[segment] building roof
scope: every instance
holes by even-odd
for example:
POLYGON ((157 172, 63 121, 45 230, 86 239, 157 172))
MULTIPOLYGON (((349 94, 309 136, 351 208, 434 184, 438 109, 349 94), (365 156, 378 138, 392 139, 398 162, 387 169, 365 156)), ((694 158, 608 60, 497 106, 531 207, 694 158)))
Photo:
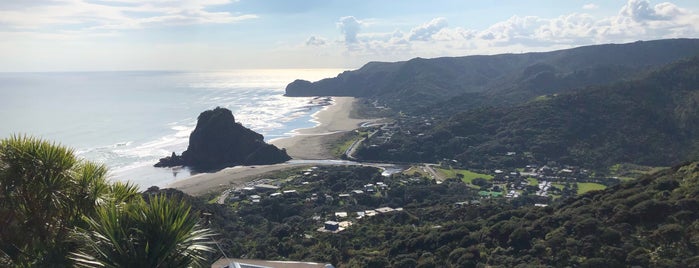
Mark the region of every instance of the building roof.
POLYGON ((210 267, 215 268, 222 268, 226 267, 233 268, 328 268, 335 267, 329 264, 324 264, 312 262, 284 261, 255 260, 251 259, 230 259, 222 258, 217 261, 210 267))
POLYGON ((256 189, 260 189, 275 190, 279 189, 279 187, 273 185, 267 184, 258 184, 254 186, 256 189))
POLYGON ((386 213, 394 211, 394 209, 389 207, 380 207, 382 208, 378 208, 374 210, 380 213, 386 213))

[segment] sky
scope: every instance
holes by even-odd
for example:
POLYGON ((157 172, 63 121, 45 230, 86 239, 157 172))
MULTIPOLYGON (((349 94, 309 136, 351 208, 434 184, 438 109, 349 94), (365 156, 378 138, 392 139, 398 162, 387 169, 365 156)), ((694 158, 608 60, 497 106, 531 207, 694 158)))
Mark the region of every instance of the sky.
POLYGON ((0 0, 0 72, 37 71, 196 70, 244 69, 259 68, 358 68, 370 61, 400 61, 418 57, 426 58, 555 50, 593 44, 620 43, 669 38, 699 38, 699 0, 674 0, 667 2, 644 0, 613 1, 535 0, 468 1, 463 0, 163 0, 0 0))

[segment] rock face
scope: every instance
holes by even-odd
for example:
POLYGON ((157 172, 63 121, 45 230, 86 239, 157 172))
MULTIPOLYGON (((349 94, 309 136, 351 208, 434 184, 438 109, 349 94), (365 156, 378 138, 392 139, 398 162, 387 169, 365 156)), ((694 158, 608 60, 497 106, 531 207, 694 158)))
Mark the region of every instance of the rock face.
POLYGON ((218 107, 212 110, 207 110, 199 115, 195 130, 190 135, 188 148, 179 156, 174 153, 170 156, 161 159, 154 167, 167 167, 183 165, 201 171, 206 171, 241 165, 275 164, 284 162, 290 159, 285 150, 264 142, 263 136, 235 122, 232 112, 227 109, 218 107))

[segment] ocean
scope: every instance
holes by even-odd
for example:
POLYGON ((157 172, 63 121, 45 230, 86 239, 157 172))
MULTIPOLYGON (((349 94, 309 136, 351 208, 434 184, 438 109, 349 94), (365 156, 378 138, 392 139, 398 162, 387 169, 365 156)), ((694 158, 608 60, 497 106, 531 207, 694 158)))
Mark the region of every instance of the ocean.
POLYGON ((157 160, 174 152, 180 153, 186 149, 189 135, 196 125, 196 119, 200 112, 220 106, 230 109, 239 123, 264 135, 267 141, 292 135, 292 130, 314 126, 311 115, 320 110, 324 102, 317 98, 291 98, 283 96, 285 86, 297 78, 315 81, 328 77, 333 77, 344 70, 338 69, 283 69, 279 70, 241 70, 194 72, 157 71, 117 72, 0 73, 0 137, 5 138, 14 134, 35 136, 73 148, 78 157, 91 161, 105 164, 110 169, 109 178, 113 180, 134 182, 144 189, 153 185, 162 187, 178 179, 189 177, 191 173, 186 169, 158 168, 151 167, 157 160))

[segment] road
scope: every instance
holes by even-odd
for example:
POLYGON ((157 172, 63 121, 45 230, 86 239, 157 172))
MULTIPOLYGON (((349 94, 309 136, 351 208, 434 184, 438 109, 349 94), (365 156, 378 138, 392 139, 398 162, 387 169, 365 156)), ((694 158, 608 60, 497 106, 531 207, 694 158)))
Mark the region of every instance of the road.
POLYGON ((356 150, 358 145, 362 143, 367 138, 362 138, 358 140, 356 140, 346 149, 344 155, 348 158, 346 159, 355 160, 355 159, 353 156, 356 150))
POLYGON ((366 138, 362 138, 353 142, 345 151, 344 155, 348 158, 346 159, 355 160, 357 159, 353 157, 353 156, 356 151, 357 147, 363 142, 367 139, 372 137, 372 136, 378 132, 379 131, 374 131, 370 133, 369 134, 366 138))
POLYGON ((430 174, 438 183, 440 183, 446 179, 445 177, 440 175, 433 167, 436 164, 423 164, 423 170, 430 174))

